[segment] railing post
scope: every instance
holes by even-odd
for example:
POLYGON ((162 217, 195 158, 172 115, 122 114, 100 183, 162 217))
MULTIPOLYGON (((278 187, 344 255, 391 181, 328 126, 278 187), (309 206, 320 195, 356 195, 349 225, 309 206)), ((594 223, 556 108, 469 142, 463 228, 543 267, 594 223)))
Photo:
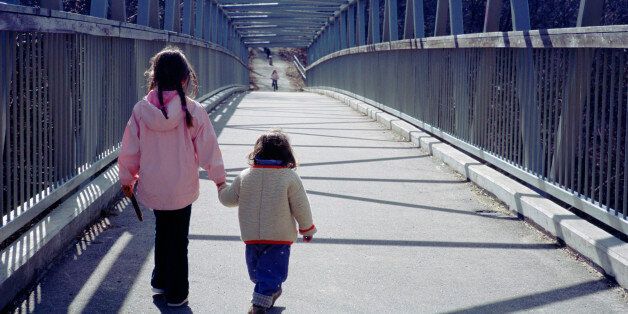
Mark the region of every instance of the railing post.
MULTIPOLYGON (((41 0, 40 6, 43 8, 53 10, 59 10, 59 11, 63 10, 63 5, 62 0, 41 0)), ((19 1, 14 2, 17 3, 19 3, 19 1)))
POLYGON ((576 27, 595 26, 600 25, 603 11, 604 0, 581 0, 580 3, 579 10, 576 27))
POLYGON ((102 18, 107 18, 108 8, 109 5, 108 0, 91 0, 90 9, 90 15, 95 17, 102 18))
POLYGON ((126 1, 124 0, 110 0, 111 19, 123 22, 127 22, 126 5, 126 1))
MULTIPOLYGON (((183 5, 182 24, 182 33, 190 35, 192 34, 192 0, 184 0, 183 5)), ((147 1, 145 0, 139 0, 142 1, 147 1)))
POLYGON ((206 1, 206 2, 204 6, 204 10, 203 29, 203 38, 204 40, 209 42, 210 41, 211 29, 211 13, 212 11, 211 0, 203 0, 206 1))
POLYGON ((348 47, 354 47, 355 45, 356 34, 355 29, 355 6, 351 5, 353 6, 348 7, 347 10, 348 16, 347 20, 348 22, 347 27, 348 43, 348 47))
POLYGON ((380 21, 379 10, 379 6, 380 0, 370 0, 370 4, 369 9, 370 13, 368 38, 368 44, 373 44, 381 42, 381 34, 379 22, 380 21))
POLYGON ((138 11, 137 24, 147 26, 154 28, 159 28, 158 4, 158 0, 138 0, 138 11))
POLYGON ((425 37, 424 12, 424 7, 423 0, 406 0, 406 9, 404 25, 404 39, 417 38, 421 38, 425 37))
POLYGON ((366 0, 358 0, 356 5, 357 13, 357 30, 356 32, 358 45, 360 46, 365 45, 367 41, 366 30, 366 0))
POLYGON ((398 33, 397 0, 386 0, 385 4, 384 15, 384 20, 383 41, 394 41, 399 39, 398 33))
POLYGON ((528 0, 519 0, 517 1, 510 1, 511 5, 512 25, 514 31, 526 31, 531 29, 529 10, 528 0))
POLYGON ((214 2, 211 2, 211 11, 210 20, 211 26, 210 35, 210 42, 215 43, 217 43, 217 34, 218 26, 217 19, 219 10, 217 6, 214 2))
POLYGON ((499 31, 499 25, 501 17, 502 4, 502 0, 487 0, 485 11, 485 16, 484 23, 483 32, 495 32, 499 31))
POLYGON ((164 21, 164 29, 170 31, 177 32, 181 32, 180 17, 180 0, 165 0, 164 21))
POLYGON ((448 0, 438 0, 437 4, 435 22, 434 32, 434 36, 442 36, 447 35, 446 26, 448 22, 449 16, 448 12, 449 10, 449 4, 448 0))
POLYGON ((194 36, 200 39, 202 39, 204 34, 203 33, 203 20, 205 16, 204 15, 204 1, 206 0, 195 0, 195 19, 194 36))
MULTIPOLYGON (((5 178, 4 159, 4 154, 5 140, 7 132, 7 116, 9 101, 9 93, 10 83, 12 79, 13 72, 13 66, 15 58, 14 53, 15 48, 12 38, 14 36, 12 32, 5 31, 0 33, 0 72, 2 84, 0 82, 0 178, 5 178)), ((3 184, 4 179, 0 179, 0 206, 4 206, 3 192, 1 191, 4 189, 3 184)))
POLYGON ((458 35, 464 33, 463 20, 462 4, 462 0, 449 0, 449 4, 450 26, 451 35, 458 35))
POLYGON ((339 19, 340 45, 340 49, 342 49, 346 48, 348 44, 347 35, 347 12, 346 10, 342 12, 341 12, 338 18, 339 19))

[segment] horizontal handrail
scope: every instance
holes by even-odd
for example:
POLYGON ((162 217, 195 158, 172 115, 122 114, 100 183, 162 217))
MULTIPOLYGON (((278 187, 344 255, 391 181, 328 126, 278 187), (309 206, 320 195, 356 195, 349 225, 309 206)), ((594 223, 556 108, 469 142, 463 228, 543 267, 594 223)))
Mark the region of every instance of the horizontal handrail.
POLYGON ((628 48, 628 25, 614 25, 612 26, 601 26, 581 27, 541 30, 479 33, 431 37, 401 40, 354 47, 341 50, 323 56, 307 67, 309 69, 325 61, 342 56, 363 53, 385 51, 466 48, 618 48, 623 49, 628 48))
POLYGON ((305 69, 301 63, 295 55, 293 55, 293 63, 304 80, 306 79, 305 69))

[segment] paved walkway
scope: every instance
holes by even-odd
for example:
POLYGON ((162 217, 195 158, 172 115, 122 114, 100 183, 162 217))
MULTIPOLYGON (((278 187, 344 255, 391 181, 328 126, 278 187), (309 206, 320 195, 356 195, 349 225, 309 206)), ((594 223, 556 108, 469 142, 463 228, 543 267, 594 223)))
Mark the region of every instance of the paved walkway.
MULTIPOLYGON (((505 213, 489 198, 483 196, 443 165, 371 121, 332 99, 308 93, 255 92, 220 107, 212 114, 230 178, 247 166, 245 157, 258 135, 269 128, 279 126, 289 133, 301 165, 298 169, 308 192, 319 232, 311 244, 298 243, 293 246, 289 278, 273 313, 372 313, 429 312, 494 312, 533 311, 581 313, 628 312, 628 306, 622 290, 612 285, 599 274, 522 222, 505 213)), ((153 216, 147 212, 145 222, 138 222, 129 206, 121 204, 112 210, 112 214, 91 228, 82 239, 55 264, 20 305, 22 310, 40 312, 155 312, 166 310, 163 299, 151 297, 149 281, 153 260, 153 216)), ((248 280, 244 258, 244 245, 240 242, 236 210, 219 205, 213 183, 202 179, 202 197, 194 204, 190 236, 190 304, 175 312, 221 313, 244 313, 248 308, 252 286, 248 280)))

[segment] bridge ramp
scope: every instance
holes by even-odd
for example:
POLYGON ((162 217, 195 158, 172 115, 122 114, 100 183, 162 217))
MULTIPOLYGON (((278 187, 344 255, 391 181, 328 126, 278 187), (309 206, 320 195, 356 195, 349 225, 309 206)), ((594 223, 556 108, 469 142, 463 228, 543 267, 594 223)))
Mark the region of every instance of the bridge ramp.
MULTIPOLYGON (((393 133, 337 101, 320 95, 307 93, 254 92, 228 101, 212 113, 230 180, 247 166, 246 157, 258 135, 272 127, 279 127, 289 134, 300 164, 297 171, 303 179, 312 205, 314 218, 319 231, 311 244, 298 243, 292 246, 290 274, 273 312, 300 313, 455 312, 459 311, 486 312, 537 311, 583 313, 628 312, 628 306, 622 290, 563 248, 508 212, 495 201, 455 174, 443 164, 405 142, 393 133)), ((149 281, 153 263, 153 216, 146 211, 146 221, 138 223, 130 206, 123 201, 60 258, 23 299, 16 302, 17 310, 41 312, 158 312, 165 309, 164 300, 152 297, 149 281)), ((244 256, 244 245, 239 238, 237 210, 219 205, 213 182, 201 179, 201 198, 194 204, 190 232, 190 304, 180 312, 244 313, 248 307, 253 286, 248 280, 244 256)))

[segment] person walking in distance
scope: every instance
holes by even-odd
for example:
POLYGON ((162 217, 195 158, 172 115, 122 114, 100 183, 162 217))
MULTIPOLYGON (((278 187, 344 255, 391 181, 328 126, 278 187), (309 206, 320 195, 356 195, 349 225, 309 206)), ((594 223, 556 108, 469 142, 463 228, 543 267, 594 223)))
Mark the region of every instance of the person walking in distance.
POLYGON ((271 73, 272 86, 274 91, 277 91, 278 89, 278 82, 279 76, 277 70, 273 70, 272 75, 271 73))
POLYGON ((313 222, 310 204, 301 180, 295 170, 297 164, 287 136, 279 130, 273 130, 258 137, 252 152, 248 156, 250 168, 244 170, 236 177, 231 185, 220 185, 219 190, 219 201, 226 206, 239 206, 238 213, 242 239, 246 245, 246 262, 250 279, 255 285, 249 313, 266 313, 267 309, 271 308, 282 293, 282 283, 287 279, 289 259, 291 246, 297 237, 297 232, 301 234, 305 242, 310 242, 317 230, 313 222))
POLYGON ((204 108, 190 97, 194 97, 198 89, 196 74, 182 51, 173 47, 167 47, 152 57, 146 74, 148 78, 148 94, 135 105, 125 129, 118 161, 120 181, 125 195, 129 197, 133 195, 134 187, 137 182, 137 198, 140 203, 153 210, 156 222, 155 231, 154 267, 151 282, 154 294, 164 294, 168 306, 180 306, 187 303, 189 290, 188 273, 188 237, 191 209, 191 204, 199 197, 199 165, 207 172, 207 176, 219 186, 225 183, 225 169, 214 129, 204 108))

